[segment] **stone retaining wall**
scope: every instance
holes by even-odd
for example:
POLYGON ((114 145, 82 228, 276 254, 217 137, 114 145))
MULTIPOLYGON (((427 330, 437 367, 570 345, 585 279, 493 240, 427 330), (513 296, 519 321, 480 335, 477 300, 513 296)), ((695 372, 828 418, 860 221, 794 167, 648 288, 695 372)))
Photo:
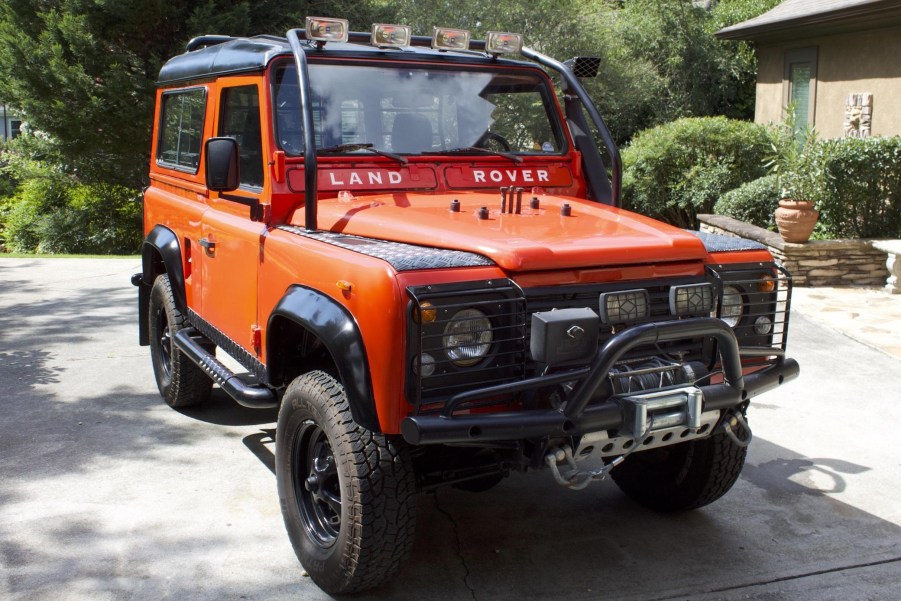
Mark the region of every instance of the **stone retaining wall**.
POLYGON ((813 240, 803 244, 786 243, 779 234, 729 217, 718 215, 698 215, 702 231, 755 240, 767 246, 776 259, 792 274, 795 285, 804 286, 884 286, 889 275, 886 265, 887 253, 873 245, 876 241, 863 239, 831 240, 813 240))

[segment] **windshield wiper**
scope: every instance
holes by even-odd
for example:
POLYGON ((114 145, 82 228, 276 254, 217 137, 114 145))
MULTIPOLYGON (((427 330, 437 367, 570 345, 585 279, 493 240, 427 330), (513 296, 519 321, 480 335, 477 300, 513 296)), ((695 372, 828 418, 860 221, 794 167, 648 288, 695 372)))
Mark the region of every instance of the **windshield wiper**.
POLYGON ((478 152, 502 157, 517 163, 523 162, 522 157, 514 154, 502 151, 498 151, 475 146, 469 146, 467 147, 463 147, 446 150, 443 153, 451 154, 456 153, 460 154, 470 152, 478 152))
POLYGON ((365 150, 394 160, 405 165, 409 162, 407 158, 393 153, 374 148, 372 143, 348 143, 327 147, 317 148, 317 154, 341 152, 350 152, 358 150, 365 150))

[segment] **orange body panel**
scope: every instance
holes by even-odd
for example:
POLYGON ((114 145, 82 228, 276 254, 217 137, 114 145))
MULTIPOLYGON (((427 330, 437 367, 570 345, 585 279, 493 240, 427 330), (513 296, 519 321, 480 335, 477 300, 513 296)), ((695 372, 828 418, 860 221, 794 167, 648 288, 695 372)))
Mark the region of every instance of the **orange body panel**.
MULTIPOLYGON (((323 157, 319 162, 318 229, 358 236, 475 253, 491 259, 496 266, 397 272, 387 262, 276 228, 283 223, 304 227, 304 173, 301 159, 286 157, 274 141, 271 91, 268 71, 260 75, 229 77, 184 88, 204 88, 207 96, 203 140, 218 136, 219 103, 224 87, 254 85, 259 89, 264 165, 263 189, 238 189, 229 196, 258 200, 265 208, 263 223, 250 220, 248 207, 205 188, 205 152, 195 173, 172 169, 151 160, 151 185, 145 196, 145 234, 158 224, 175 231, 182 253, 187 306, 266 366, 267 323, 274 308, 292 286, 300 285, 318 291, 345 307, 354 317, 365 346, 379 422, 383 432, 397 433, 410 408, 404 396, 407 286, 511 278, 522 288, 703 275, 707 264, 767 262, 773 259, 765 250, 708 254, 699 239, 690 233, 631 212, 587 201, 579 153, 548 157, 527 156, 520 165, 498 156, 415 156, 405 166, 379 156, 323 157), (521 213, 501 212, 500 186, 522 186, 521 213), (453 200, 460 201, 459 213, 449 210, 453 200), (483 206, 489 211, 487 219, 478 218, 483 206), (564 205, 570 205, 571 215, 560 215, 564 205), (532 197, 538 198, 539 208, 529 208, 532 197), (214 245, 212 249, 201 248, 200 241, 214 245)), ((162 89, 158 93, 152 156, 157 157, 162 89)))

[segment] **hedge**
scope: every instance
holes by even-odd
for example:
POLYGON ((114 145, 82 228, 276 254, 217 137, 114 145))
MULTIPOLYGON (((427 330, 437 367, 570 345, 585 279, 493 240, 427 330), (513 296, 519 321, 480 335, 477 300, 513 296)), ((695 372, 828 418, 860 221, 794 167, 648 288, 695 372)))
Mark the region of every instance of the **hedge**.
POLYGON ((815 200, 820 214, 818 233, 828 238, 901 238, 901 136, 859 139, 853 138, 826 140, 819 143, 818 152, 822 165, 823 174, 815 200))
POLYGON ((777 175, 768 175, 742 185, 735 189, 725 193, 714 206, 714 213, 724 215, 768 229, 775 229, 774 213, 781 198, 777 175))
POLYGON ((685 118, 654 128, 640 132, 623 152, 624 173, 623 194, 625 207, 684 228, 697 228, 697 213, 712 213, 715 204, 725 192, 765 175, 764 161, 771 148, 766 128, 762 125, 719 117, 685 118))

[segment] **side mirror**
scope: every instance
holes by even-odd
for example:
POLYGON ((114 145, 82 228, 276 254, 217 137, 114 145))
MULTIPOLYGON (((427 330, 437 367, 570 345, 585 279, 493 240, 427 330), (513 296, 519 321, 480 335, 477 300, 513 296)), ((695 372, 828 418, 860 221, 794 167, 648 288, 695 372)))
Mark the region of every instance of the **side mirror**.
POLYGON ((209 138, 205 143, 206 165, 206 186, 211 191, 226 192, 237 189, 240 181, 239 166, 239 148, 236 140, 228 137, 209 138))
POLYGON ((597 76, 601 61, 600 57, 579 56, 568 60, 563 63, 570 68, 576 77, 581 79, 586 78, 592 78, 597 76))

